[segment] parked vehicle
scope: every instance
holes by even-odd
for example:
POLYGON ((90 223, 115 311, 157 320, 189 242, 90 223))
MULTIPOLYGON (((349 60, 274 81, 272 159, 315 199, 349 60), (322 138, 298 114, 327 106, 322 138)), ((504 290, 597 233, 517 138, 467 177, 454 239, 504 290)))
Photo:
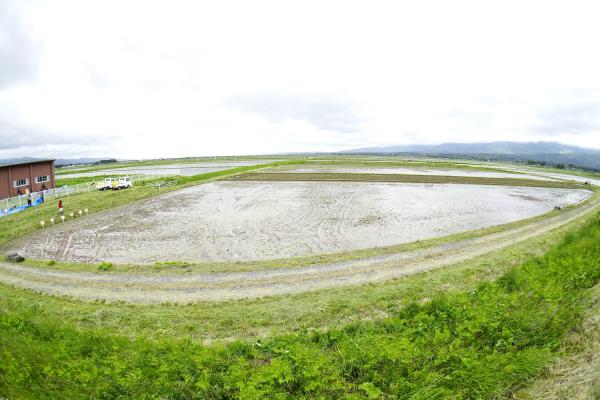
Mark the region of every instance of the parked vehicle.
POLYGON ((112 182, 112 189, 114 190, 118 190, 132 187, 133 183, 130 177, 126 176, 127 177, 121 177, 116 180, 112 182))
POLYGON ((104 190, 108 190, 113 188, 113 182, 117 182, 117 179, 115 178, 105 178, 103 182, 101 182, 96 185, 96 189, 103 191, 104 190))

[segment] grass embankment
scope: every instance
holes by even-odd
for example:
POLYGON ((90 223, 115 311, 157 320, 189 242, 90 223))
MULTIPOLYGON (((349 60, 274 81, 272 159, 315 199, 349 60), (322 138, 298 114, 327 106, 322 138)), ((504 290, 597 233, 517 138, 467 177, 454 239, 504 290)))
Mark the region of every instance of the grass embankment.
MULTIPOLYGON (((197 184, 240 174, 257 169, 300 162, 298 161, 284 161, 261 165, 240 167, 191 176, 178 177, 176 185, 166 188, 148 187, 142 182, 129 189, 114 191, 100 191, 94 190, 89 192, 67 197, 62 197, 65 215, 86 208, 92 213, 122 205, 170 191, 197 184)), ((58 199, 47 197, 45 204, 27 209, 27 210, 0 218, 0 246, 7 241, 32 232, 40 227, 40 220, 48 220, 52 217, 57 217, 58 211, 57 207, 58 199)), ((164 178, 160 178, 153 181, 164 180, 164 178)))
POLYGON ((581 169, 573 168, 568 168, 564 169, 547 166, 539 166, 523 164, 509 164, 512 168, 518 167, 522 168, 527 171, 557 174, 569 176, 570 175, 595 179, 600 179, 600 173, 581 169))
POLYGON ((445 293, 469 290, 484 281, 494 280, 508 269, 533 257, 539 256, 558 243, 565 234, 581 226, 583 222, 579 220, 559 229, 511 247, 481 257, 429 272, 405 277, 400 279, 360 286, 338 288, 285 296, 264 297, 259 299, 212 303, 198 303, 183 305, 162 304, 152 305, 131 305, 119 303, 86 302, 60 297, 38 295, 27 290, 15 289, 0 285, 0 309, 8 309, 20 314, 30 315, 33 321, 55 320, 87 329, 99 328, 133 338, 140 336, 156 339, 161 338, 187 338, 203 342, 236 338, 255 340, 273 334, 297 332, 307 328, 319 330, 342 326, 355 321, 380 319, 388 316, 389 311, 445 293))
POLYGON ((500 178, 465 176, 418 175, 392 174, 347 173, 280 173, 270 172, 268 173, 250 173, 230 178, 231 180, 254 181, 333 181, 356 182, 413 183, 436 184, 460 184, 483 185, 506 186, 536 187, 551 188, 580 189, 589 189, 590 186, 571 182, 561 181, 552 181, 510 178, 500 178))
POLYGON ((535 380, 523 390, 513 394, 510 400, 533 400, 546 399, 583 400, 600 399, 600 285, 596 285, 592 291, 592 295, 582 323, 568 335, 560 351, 561 356, 546 369, 540 378, 535 380))
POLYGON ((507 393, 543 367, 553 356, 566 332, 579 322, 591 287, 600 282, 600 224, 597 216, 575 233, 570 234, 557 246, 544 255, 512 268, 496 281, 484 283, 471 290, 437 295, 430 300, 400 308, 388 308, 386 317, 379 320, 357 322, 340 329, 282 335, 253 343, 239 341, 207 347, 189 340, 164 339, 153 341, 143 338, 132 339, 112 335, 106 330, 81 330, 51 318, 40 319, 33 308, 30 313, 16 312, 7 307, 0 309, 0 394, 9 398, 256 398, 407 398, 417 399, 446 398, 490 398, 507 393))

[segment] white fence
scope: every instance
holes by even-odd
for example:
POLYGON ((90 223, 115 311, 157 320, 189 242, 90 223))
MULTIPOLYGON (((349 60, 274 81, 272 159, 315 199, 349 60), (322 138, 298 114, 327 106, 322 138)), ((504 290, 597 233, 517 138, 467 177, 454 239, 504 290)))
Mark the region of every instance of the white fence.
POLYGON ((170 181, 159 181, 150 183, 146 183, 146 186, 157 187, 160 189, 160 188, 165 187, 169 187, 174 186, 176 185, 178 181, 174 180, 170 181))
MULTIPOLYGON (((32 205, 38 205, 43 194, 45 200, 56 199, 63 197, 68 197, 97 190, 96 188, 96 184, 102 181, 93 181, 95 182, 90 182, 73 185, 64 185, 60 187, 39 192, 35 192, 31 193, 32 205)), ((21 207, 28 205, 29 195, 20 195, 17 196, 0 200, 0 216, 5 215, 7 210, 21 209, 21 207)), ((155 175, 130 175, 131 181, 136 182, 154 179, 160 177, 164 177, 164 175, 155 175)))

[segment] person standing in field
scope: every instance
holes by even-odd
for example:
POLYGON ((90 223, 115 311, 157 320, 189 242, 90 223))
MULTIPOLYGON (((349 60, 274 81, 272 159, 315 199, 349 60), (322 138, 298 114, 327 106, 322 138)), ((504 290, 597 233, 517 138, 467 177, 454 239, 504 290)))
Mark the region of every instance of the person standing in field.
POLYGON ((60 214, 62 215, 64 210, 63 211, 63 206, 62 199, 60 199, 58 203, 58 207, 59 213, 60 214))

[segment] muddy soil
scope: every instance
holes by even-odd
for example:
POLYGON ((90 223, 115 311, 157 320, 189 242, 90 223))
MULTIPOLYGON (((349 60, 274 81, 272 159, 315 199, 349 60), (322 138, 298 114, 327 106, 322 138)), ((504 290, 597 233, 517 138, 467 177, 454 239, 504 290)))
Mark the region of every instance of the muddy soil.
POLYGON ((396 167, 384 167, 362 166, 358 167, 352 166, 321 165, 307 166, 284 166, 275 168, 270 171, 275 172, 306 173, 359 173, 382 174, 397 174, 420 175, 464 176, 468 176, 498 178, 520 179, 543 180, 553 181, 557 179, 547 176, 540 176, 507 171, 507 173, 475 170, 472 171, 464 169, 439 169, 396 167))
POLYGON ((565 206, 584 200, 591 192, 579 190, 502 187, 466 185, 437 185, 357 182, 254 182, 220 181, 168 193, 164 195, 45 229, 7 244, 3 252, 15 251, 28 257, 78 262, 93 262, 106 261, 131 264, 150 264, 160 261, 239 261, 276 259, 400 244, 506 223, 543 214, 557 206, 565 206))

